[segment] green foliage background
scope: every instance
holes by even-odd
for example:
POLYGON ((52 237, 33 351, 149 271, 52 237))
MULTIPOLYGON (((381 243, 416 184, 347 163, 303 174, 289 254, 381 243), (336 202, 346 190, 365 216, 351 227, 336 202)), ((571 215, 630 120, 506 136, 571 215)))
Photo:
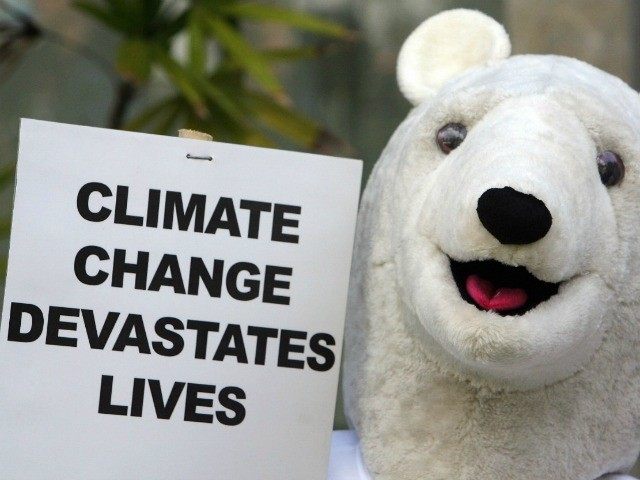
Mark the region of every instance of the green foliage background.
POLYGON ((344 40, 350 36, 349 31, 340 25, 300 12, 276 6, 233 0, 192 0, 180 9, 174 1, 158 0, 86 0, 72 2, 74 7, 119 35, 120 40, 114 63, 99 56, 87 45, 80 45, 51 30, 7 1, 1 0, 0 6, 11 18, 0 26, 5 39, 0 45, 0 67, 10 65, 19 55, 27 53, 25 46, 37 41, 54 41, 97 63, 112 81, 117 93, 108 123, 108 127, 150 131, 161 134, 174 133, 176 125, 213 133, 216 138, 227 141, 264 146, 277 146, 279 137, 305 148, 312 148, 325 132, 317 123, 296 111, 280 80, 274 72, 274 64, 316 57, 320 51, 318 47, 308 44, 279 49, 264 49, 250 43, 241 26, 246 22, 274 23, 328 37, 344 40), (158 72, 173 85, 175 91, 132 118, 127 118, 129 107, 136 96, 153 81, 153 72, 158 72), (182 34, 188 38, 187 58, 180 58, 172 47, 174 39, 182 34))

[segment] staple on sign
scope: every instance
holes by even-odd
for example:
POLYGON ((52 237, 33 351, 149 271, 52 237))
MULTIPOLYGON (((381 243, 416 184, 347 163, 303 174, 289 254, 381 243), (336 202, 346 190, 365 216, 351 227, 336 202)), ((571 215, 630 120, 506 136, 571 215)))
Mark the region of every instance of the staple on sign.
POLYGON ((214 157, 210 156, 198 156, 187 153, 186 158, 190 159, 201 160, 212 161, 214 157))

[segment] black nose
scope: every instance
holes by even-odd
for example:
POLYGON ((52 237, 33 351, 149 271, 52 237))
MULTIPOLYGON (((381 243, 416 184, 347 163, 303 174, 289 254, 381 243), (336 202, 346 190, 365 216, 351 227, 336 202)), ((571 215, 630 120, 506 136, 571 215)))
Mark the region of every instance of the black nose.
POLYGON ((541 239, 546 235, 552 224, 552 217, 544 202, 532 195, 520 192, 510 187, 492 188, 486 191, 480 196, 477 206, 477 214, 483 226, 502 244, 513 244, 520 245, 529 244, 541 239))

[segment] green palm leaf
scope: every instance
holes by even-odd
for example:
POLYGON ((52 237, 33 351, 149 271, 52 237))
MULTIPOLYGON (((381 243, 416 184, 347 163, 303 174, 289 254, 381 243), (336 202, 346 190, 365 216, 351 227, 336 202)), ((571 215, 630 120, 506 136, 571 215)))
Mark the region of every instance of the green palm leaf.
POLYGON ((219 17, 209 16, 203 19, 210 32, 220 44, 228 54, 232 56, 235 62, 242 66, 249 75, 267 91, 277 96, 283 96, 283 89, 279 81, 271 69, 268 63, 260 54, 240 33, 219 17))
POLYGON ((206 115, 207 111, 204 98, 193 80, 189 75, 186 70, 164 51, 156 50, 156 57, 160 65, 171 81, 185 97, 194 109, 197 115, 202 116, 206 115))
POLYGON ((253 116, 269 129, 286 138, 306 147, 312 146, 315 142, 320 131, 319 126, 308 118, 281 105, 266 96, 254 93, 245 93, 244 102, 247 107, 253 114, 253 116))
POLYGON ((346 38, 350 36, 351 32, 339 24, 321 19, 311 15, 275 6, 255 3, 231 3, 217 7, 220 11, 230 16, 248 20, 263 21, 283 24, 303 30, 327 36, 342 38, 346 38))

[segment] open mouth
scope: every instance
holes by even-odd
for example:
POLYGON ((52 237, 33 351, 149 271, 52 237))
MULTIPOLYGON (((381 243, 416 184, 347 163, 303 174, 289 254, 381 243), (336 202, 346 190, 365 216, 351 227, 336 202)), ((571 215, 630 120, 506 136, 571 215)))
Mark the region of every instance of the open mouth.
POLYGON ((494 260, 463 262, 459 262, 450 258, 451 271, 460 293, 464 300, 482 310, 490 310, 504 316, 511 315, 522 315, 557 293, 560 283, 551 283, 540 280, 533 275, 523 266, 516 267, 507 265, 494 260))

